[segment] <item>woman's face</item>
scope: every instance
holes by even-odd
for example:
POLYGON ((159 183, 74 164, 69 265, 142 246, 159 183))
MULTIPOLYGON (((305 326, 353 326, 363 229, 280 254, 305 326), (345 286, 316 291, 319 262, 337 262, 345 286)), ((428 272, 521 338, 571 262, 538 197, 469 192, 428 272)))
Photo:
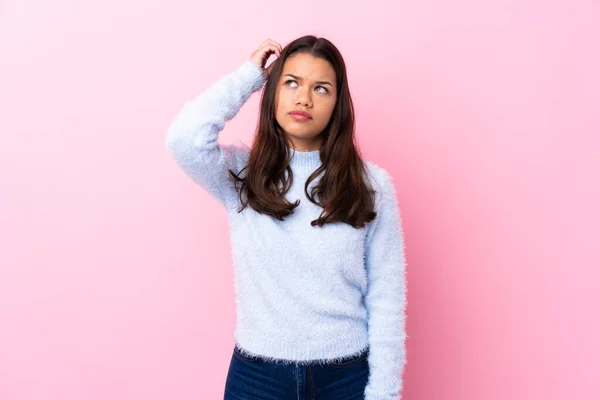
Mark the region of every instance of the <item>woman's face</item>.
POLYGON ((296 54, 286 59, 280 79, 277 85, 275 101, 276 109, 276 120, 286 133, 299 151, 318 150, 323 139, 319 136, 329 122, 337 100, 336 76, 333 68, 327 61, 308 54, 296 54), (305 120, 296 119, 289 113, 293 111, 303 111, 309 114, 312 118, 305 120))

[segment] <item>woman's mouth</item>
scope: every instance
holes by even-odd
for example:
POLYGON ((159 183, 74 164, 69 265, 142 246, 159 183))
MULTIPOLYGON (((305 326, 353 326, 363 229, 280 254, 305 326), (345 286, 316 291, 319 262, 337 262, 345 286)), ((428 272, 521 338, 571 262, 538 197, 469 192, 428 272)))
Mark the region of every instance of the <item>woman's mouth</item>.
POLYGON ((312 119, 310 115, 307 113, 299 111, 293 111, 288 114, 291 116, 291 117, 299 121, 304 121, 312 119))
POLYGON ((301 121, 307 121, 311 119, 303 115, 297 114, 290 114, 291 117, 296 120, 301 121))

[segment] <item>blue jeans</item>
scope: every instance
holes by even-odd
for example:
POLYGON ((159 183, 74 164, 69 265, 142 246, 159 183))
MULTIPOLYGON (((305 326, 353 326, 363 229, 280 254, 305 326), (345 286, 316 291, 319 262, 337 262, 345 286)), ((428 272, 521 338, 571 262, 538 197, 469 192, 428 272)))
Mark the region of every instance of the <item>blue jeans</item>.
POLYGON ((286 364, 270 362, 260 358, 241 354, 235 345, 233 351, 225 387, 224 400, 363 400, 369 373, 368 358, 368 348, 359 355, 339 362, 321 363, 290 363, 286 364))

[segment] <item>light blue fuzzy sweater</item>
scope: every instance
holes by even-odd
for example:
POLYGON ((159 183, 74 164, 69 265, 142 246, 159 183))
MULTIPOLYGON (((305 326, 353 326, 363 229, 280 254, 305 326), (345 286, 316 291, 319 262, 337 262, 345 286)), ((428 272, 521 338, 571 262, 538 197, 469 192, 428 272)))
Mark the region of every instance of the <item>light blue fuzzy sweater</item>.
MULTIPOLYGON (((222 77, 199 95, 185 104, 168 129, 165 146, 183 172, 218 200, 227 210, 231 233, 237 312, 237 325, 234 335, 238 347, 243 353, 281 362, 301 364, 309 360, 321 362, 339 360, 369 348, 369 379, 365 392, 365 400, 400 400, 402 390, 402 376, 406 362, 405 333, 406 286, 404 239, 394 185, 388 172, 375 164, 365 160, 371 184, 377 192, 375 204, 376 219, 360 230, 342 222, 327 224, 323 227, 311 226, 309 222, 318 218, 322 210, 305 198, 304 187, 307 177, 321 164, 319 150, 304 152, 291 150, 290 164, 294 175, 293 186, 284 196, 291 202, 301 199, 299 207, 283 221, 255 212, 250 206, 238 213, 238 197, 233 185, 228 179, 228 168, 238 172, 246 165, 250 148, 241 146, 218 144, 218 135, 227 121, 233 118, 252 93, 260 89, 266 80, 262 70, 247 59, 238 69, 222 77)), ((313 187, 319 178, 310 182, 313 187)))

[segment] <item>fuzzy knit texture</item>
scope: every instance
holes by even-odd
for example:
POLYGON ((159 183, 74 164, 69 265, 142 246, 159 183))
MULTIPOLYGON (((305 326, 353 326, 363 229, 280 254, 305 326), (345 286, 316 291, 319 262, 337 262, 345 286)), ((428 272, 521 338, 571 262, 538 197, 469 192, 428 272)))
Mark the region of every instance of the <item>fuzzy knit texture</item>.
MULTIPOLYGON (((369 181, 376 192, 375 203, 376 219, 359 229, 340 222, 319 227, 309 224, 321 214, 322 208, 310 202, 304 192, 304 185, 308 177, 321 163, 319 150, 303 152, 290 149, 290 163, 293 173, 293 186, 284 196, 292 203, 300 198, 300 205, 283 221, 258 213, 249 206, 238 213, 239 201, 234 185, 228 178, 228 168, 238 173, 246 164, 251 150, 248 146, 218 144, 218 135, 227 121, 233 118, 252 93, 262 88, 266 78, 264 70, 247 59, 234 71, 224 75, 196 97, 186 102, 168 129, 165 144, 167 150, 182 171, 223 205, 227 211, 234 268, 237 320, 234 336, 238 349, 244 354, 256 356, 272 362, 300 365, 344 360, 368 349, 369 378, 365 391, 365 400, 401 400, 406 354, 405 312, 407 291, 405 249, 400 212, 391 175, 383 168, 365 159, 369 181)), ((311 182, 308 193, 318 181, 320 177, 311 182)))

